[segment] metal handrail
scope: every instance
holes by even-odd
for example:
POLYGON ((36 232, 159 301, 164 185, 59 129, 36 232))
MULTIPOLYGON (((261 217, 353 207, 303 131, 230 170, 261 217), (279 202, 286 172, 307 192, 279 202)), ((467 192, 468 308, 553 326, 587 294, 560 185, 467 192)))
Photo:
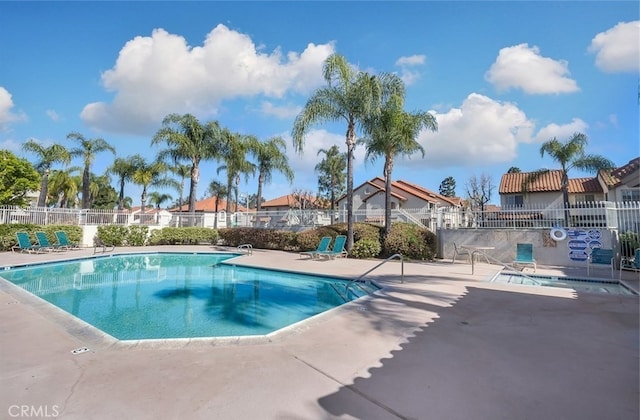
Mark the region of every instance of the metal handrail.
MULTIPOLYGON (((520 273, 518 274, 531 281, 537 285, 541 285, 541 283, 513 266, 503 262, 493 257, 486 254, 487 253, 482 253, 483 256, 487 258, 487 260, 491 260, 498 265, 500 265, 506 268, 520 273)), ((475 254, 478 254, 478 252, 473 250, 471 258, 472 271, 472 275, 474 274, 474 270, 475 254)))
POLYGON ((252 244, 247 243, 245 244, 238 245, 237 249, 240 251, 245 250, 247 254, 252 255, 253 249, 252 244))
POLYGON ((366 275, 370 273, 382 265, 391 260, 397 258, 399 258, 401 262, 401 283, 404 283, 404 262, 402 254, 397 253, 389 257, 372 268, 361 275, 357 278, 352 281, 357 282, 359 282, 366 275))

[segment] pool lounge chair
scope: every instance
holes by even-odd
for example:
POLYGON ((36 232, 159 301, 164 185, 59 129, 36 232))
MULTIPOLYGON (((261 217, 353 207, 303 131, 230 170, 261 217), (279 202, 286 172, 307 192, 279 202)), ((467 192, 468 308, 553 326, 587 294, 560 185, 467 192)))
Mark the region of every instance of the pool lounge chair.
POLYGON ((115 245, 104 243, 97 235, 95 236, 94 237, 94 254, 100 252, 104 253, 113 251, 115 249, 115 245), (100 251, 99 248, 103 248, 100 251))
POLYGON ((78 244, 69 240, 66 232, 64 231, 56 231, 55 234, 56 237, 58 242, 61 246, 65 246, 68 249, 78 249, 80 248, 78 244))
POLYGON ((614 256, 613 249, 594 248, 589 256, 587 260, 587 275, 589 276, 592 265, 610 266, 611 273, 611 277, 614 278, 614 256))
POLYGON ((336 236, 332 250, 323 252, 318 252, 317 255, 319 257, 326 257, 329 259, 334 259, 338 257, 346 257, 348 253, 344 248, 346 241, 346 237, 347 236, 343 235, 336 236))
POLYGON ((43 231, 36 231, 35 234, 37 240, 40 247, 43 251, 50 251, 48 252, 57 251, 63 251, 67 249, 67 247, 58 243, 52 244, 49 240, 45 232, 43 231))
POLYGON ((16 232, 17 244, 12 247, 12 252, 18 250, 21 252, 36 253, 40 253, 41 249, 40 245, 34 244, 32 243, 28 233, 25 231, 19 231, 21 232, 16 232))
POLYGON ((622 270, 632 270, 637 272, 640 271, 640 247, 635 250, 634 256, 630 258, 623 258, 620 263, 619 277, 621 280, 622 274, 622 270))
POLYGON ((516 247, 516 257, 513 262, 514 266, 523 265, 532 265, 535 273, 536 271, 536 262, 533 256, 533 244, 529 243, 518 243, 516 247))
POLYGON ((332 238, 331 236, 325 236, 323 237, 322 237, 317 246, 316 250, 310 251, 306 251, 300 252, 300 259, 303 255, 307 255, 312 259, 317 258, 317 254, 321 252, 325 252, 329 251, 329 248, 332 238))
POLYGON ((471 263, 472 253, 470 250, 459 248, 457 244, 453 241, 454 250, 454 254, 452 260, 452 265, 455 261, 456 257, 462 256, 466 256, 468 258, 466 258, 469 263, 471 263))

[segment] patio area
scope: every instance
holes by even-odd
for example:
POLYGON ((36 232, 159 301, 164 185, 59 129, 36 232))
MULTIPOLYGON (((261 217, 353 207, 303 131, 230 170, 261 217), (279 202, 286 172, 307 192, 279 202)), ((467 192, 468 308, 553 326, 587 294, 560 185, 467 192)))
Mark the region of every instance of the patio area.
MULTIPOLYGON (((69 319, 67 315, 0 279, 0 381, 0 416, 13 416, 20 407, 35 407, 65 419, 101 419, 124 418, 147 419, 489 419, 554 418, 579 419, 637 419, 639 415, 639 296, 577 293, 573 290, 492 283, 488 282, 502 267, 478 262, 473 273, 466 262, 404 263, 404 283, 400 277, 400 262, 391 260, 366 277, 385 287, 373 296, 365 297, 269 336, 242 340, 199 339, 125 343, 110 339, 69 319), (72 350, 86 347, 88 351, 73 355, 72 350)), ((318 261, 299 258, 297 253, 258 250, 237 259, 238 264, 355 278, 375 266, 379 261, 344 259, 318 261)), ((93 255, 93 248, 52 254, 0 254, 0 266, 93 255)), ((216 251, 210 246, 119 248, 114 252, 190 251, 197 252, 216 251)), ((537 273, 586 277, 586 269, 538 266, 537 273)), ((638 273, 624 271, 623 280, 638 291, 638 273)), ((609 277, 605 269, 595 274, 603 278, 609 277)))

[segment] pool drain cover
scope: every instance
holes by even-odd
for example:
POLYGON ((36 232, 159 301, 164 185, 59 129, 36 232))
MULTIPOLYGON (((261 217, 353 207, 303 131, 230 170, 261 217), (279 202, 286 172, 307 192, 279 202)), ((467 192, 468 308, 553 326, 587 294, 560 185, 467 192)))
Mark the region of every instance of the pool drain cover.
POLYGON ((86 352, 90 351, 89 350, 89 349, 85 347, 80 347, 82 348, 78 348, 71 351, 72 354, 78 354, 86 352))

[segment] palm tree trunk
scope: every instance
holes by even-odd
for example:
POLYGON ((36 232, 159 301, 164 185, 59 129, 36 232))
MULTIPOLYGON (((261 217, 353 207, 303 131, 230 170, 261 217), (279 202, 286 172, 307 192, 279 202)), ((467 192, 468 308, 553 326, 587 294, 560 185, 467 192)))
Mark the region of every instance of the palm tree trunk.
POLYGON ((391 163, 387 161, 384 168, 385 184, 385 212, 384 221, 385 225, 384 230, 384 234, 385 238, 389 235, 391 226, 391 177, 392 167, 391 163))
POLYGON ((37 207, 45 207, 46 205, 46 201, 48 186, 48 181, 49 169, 46 169, 43 175, 40 192, 37 204, 37 207))
POLYGON ((121 178, 120 183, 120 187, 118 205, 118 210, 123 210, 124 208, 124 192, 125 182, 124 178, 121 178))
POLYGON ((144 186, 143 189, 141 197, 141 209, 140 220, 140 224, 143 224, 143 220, 145 215, 146 205, 145 207, 146 197, 146 186, 144 186))
POLYGON ((82 208, 85 209, 89 208, 90 200, 90 193, 89 189, 90 185, 90 172, 89 167, 90 166, 86 165, 83 172, 82 185, 82 208))
POLYGON ((190 214, 190 225, 195 227, 195 206, 197 190, 197 186, 199 181, 199 167, 195 162, 192 167, 191 173, 191 177, 189 201, 189 208, 188 210, 190 214))
POLYGON ((261 210, 262 187, 264 182, 264 174, 260 172, 258 179, 258 187, 257 194, 256 211, 258 212, 262 211, 261 210))
POLYGON ((354 159, 353 153, 356 141, 355 128, 355 124, 350 121, 347 133, 347 142, 346 140, 347 148, 347 236, 346 249, 348 252, 352 249, 354 241, 353 226, 353 157, 354 159))
POLYGON ((564 222, 565 227, 570 227, 569 223, 570 223, 569 197, 568 188, 568 175, 566 171, 563 171, 562 178, 562 182, 561 186, 563 198, 564 214, 564 222))

